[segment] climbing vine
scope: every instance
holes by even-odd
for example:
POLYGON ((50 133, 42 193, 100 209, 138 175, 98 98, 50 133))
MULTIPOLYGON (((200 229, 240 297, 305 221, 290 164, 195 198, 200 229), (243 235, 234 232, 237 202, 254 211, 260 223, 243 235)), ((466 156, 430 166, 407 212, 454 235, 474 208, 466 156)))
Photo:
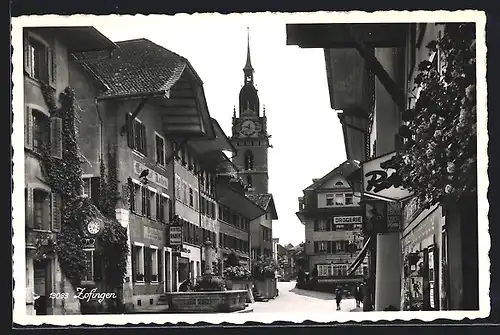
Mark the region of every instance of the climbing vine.
POLYGON ((117 190, 118 184, 116 166, 116 153, 108 154, 109 174, 107 178, 102 161, 101 165, 102 179, 103 183, 100 190, 102 202, 96 207, 89 198, 82 197, 82 172, 75 130, 74 91, 68 87, 60 95, 58 108, 52 90, 49 86, 43 86, 42 92, 52 117, 60 117, 62 122, 62 156, 58 158, 51 155, 50 144, 44 148, 42 158, 43 166, 52 190, 60 195, 62 200, 61 217, 61 230, 58 234, 53 249, 57 254, 62 272, 75 288, 79 286, 86 271, 86 257, 83 242, 85 235, 84 228, 91 220, 102 220, 104 224, 103 232, 98 238, 96 252, 100 254, 103 261, 106 284, 112 287, 120 287, 125 273, 128 248, 126 228, 122 227, 116 220, 114 209, 119 196, 117 190))
POLYGON ((97 242, 99 247, 97 251, 102 262, 106 284, 111 289, 120 289, 126 274, 127 256, 129 252, 127 232, 126 228, 122 227, 119 222, 115 219, 115 211, 116 205, 119 199, 118 186, 116 152, 110 150, 107 154, 108 171, 106 171, 104 163, 101 158, 101 170, 99 204, 100 211, 109 219, 106 223, 104 229, 97 242))
POLYGON ((464 24, 445 24, 443 38, 429 42, 427 48, 432 52, 436 52, 443 64, 443 69, 439 68, 427 60, 420 63, 415 80, 416 89, 421 89, 414 108, 403 113, 403 118, 406 123, 400 130, 400 134, 405 140, 405 148, 382 166, 396 168, 402 185, 414 192, 424 206, 428 207, 445 199, 459 200, 462 196, 475 192, 477 187, 476 168, 477 153, 476 144, 476 66, 475 27, 473 23, 464 24))

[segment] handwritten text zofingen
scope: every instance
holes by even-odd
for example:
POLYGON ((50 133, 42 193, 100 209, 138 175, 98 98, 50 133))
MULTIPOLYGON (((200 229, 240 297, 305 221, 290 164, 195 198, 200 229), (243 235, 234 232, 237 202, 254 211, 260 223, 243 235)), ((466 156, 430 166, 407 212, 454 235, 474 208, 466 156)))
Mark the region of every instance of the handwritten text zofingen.
MULTIPOLYGON (((117 299, 116 293, 102 292, 97 292, 97 288, 94 288, 88 291, 84 288, 78 287, 76 289, 76 293, 73 298, 89 302, 92 300, 96 300, 97 302, 102 303, 106 299, 117 299)), ((69 299, 69 293, 65 292, 56 293, 52 292, 48 295, 50 299, 69 299)))

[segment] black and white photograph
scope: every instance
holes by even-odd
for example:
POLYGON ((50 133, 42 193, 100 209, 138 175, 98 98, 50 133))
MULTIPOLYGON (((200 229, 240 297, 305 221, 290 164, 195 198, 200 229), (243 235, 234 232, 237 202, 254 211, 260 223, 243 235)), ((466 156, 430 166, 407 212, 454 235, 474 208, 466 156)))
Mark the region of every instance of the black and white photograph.
POLYGON ((485 14, 478 11, 354 12, 139 15, 24 16, 12 18, 13 74, 13 154, 14 168, 13 213, 14 322, 23 325, 82 325, 197 322, 242 324, 247 321, 334 322, 394 320, 478 319, 490 314, 490 236, 488 232, 487 113, 485 14))

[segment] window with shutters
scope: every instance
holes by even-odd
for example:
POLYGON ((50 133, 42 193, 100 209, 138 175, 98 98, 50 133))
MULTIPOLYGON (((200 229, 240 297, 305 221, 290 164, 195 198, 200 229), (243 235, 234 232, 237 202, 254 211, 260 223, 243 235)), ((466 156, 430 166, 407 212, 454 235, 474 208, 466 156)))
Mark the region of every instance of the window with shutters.
POLYGON ((199 193, 197 189, 194 189, 194 209, 198 211, 199 209, 199 193))
POLYGON ((326 253, 328 250, 328 241, 319 241, 318 244, 318 252, 326 253))
POLYGON ((52 72, 53 59, 53 55, 52 51, 48 46, 40 40, 33 37, 29 37, 28 40, 27 51, 26 49, 27 54, 25 58, 26 64, 27 73, 29 77, 40 81, 45 83, 49 83, 54 75, 52 72))
POLYGON ((334 194, 326 194, 326 206, 333 206, 334 204, 334 194))
POLYGON ((94 258, 94 249, 86 249, 84 250, 85 256, 85 271, 83 275, 82 281, 85 282, 93 282, 94 280, 95 265, 94 258))
POLYGON ((139 210, 142 198, 141 193, 141 186, 135 183, 132 183, 133 191, 133 196, 131 197, 130 204, 130 209, 132 212, 137 214, 139 210))
POLYGON ((151 202, 152 192, 146 187, 141 187, 141 191, 142 209, 142 215, 147 216, 145 217, 151 218, 152 209, 151 202))
POLYGON ((155 149, 156 155, 155 160, 156 158, 156 163, 164 167, 165 165, 165 141, 163 137, 157 133, 155 133, 155 149))
POLYGON ((32 110, 32 132, 33 140, 32 147, 34 152, 41 154, 44 148, 48 146, 50 138, 49 129, 50 131, 49 122, 49 118, 45 114, 40 111, 36 110, 32 110))
POLYGON ((166 223, 168 220, 168 212, 167 214, 168 208, 168 201, 169 199, 163 195, 159 193, 156 196, 156 219, 161 222, 166 223))
POLYGON ((144 247, 141 245, 133 245, 132 250, 132 257, 133 277, 133 281, 136 282, 144 282, 144 273, 145 275, 144 266, 144 259, 145 261, 144 252, 144 247))
POLYGON ((182 200, 184 204, 187 204, 188 202, 188 186, 186 182, 183 182, 183 186, 182 184, 183 189, 182 190, 183 196, 182 200))
POLYGON ((150 266, 151 278, 151 282, 158 282, 159 280, 158 275, 159 271, 158 264, 158 249, 152 246, 149 249, 150 254, 150 258, 151 260, 149 266, 150 266))
MULTIPOLYGON (((128 132, 129 130, 129 147, 135 150, 144 155, 147 155, 146 127, 138 118, 134 118, 129 125, 128 132)), ((131 118, 131 114, 128 114, 127 122, 131 118)))
POLYGON ((38 230, 51 231, 51 204, 50 202, 51 198, 49 193, 43 190, 33 190, 33 228, 38 230))
POLYGON ((91 178, 82 178, 83 183, 82 184, 82 196, 85 197, 91 197, 91 178))

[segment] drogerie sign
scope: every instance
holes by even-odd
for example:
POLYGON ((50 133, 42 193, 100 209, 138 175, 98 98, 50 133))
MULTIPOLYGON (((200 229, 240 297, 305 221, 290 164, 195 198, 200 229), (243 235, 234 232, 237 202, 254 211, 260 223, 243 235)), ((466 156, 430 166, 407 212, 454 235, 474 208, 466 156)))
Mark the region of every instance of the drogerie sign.
POLYGON ((341 224, 358 223, 362 223, 362 216, 345 216, 343 217, 334 217, 334 224, 341 224))

